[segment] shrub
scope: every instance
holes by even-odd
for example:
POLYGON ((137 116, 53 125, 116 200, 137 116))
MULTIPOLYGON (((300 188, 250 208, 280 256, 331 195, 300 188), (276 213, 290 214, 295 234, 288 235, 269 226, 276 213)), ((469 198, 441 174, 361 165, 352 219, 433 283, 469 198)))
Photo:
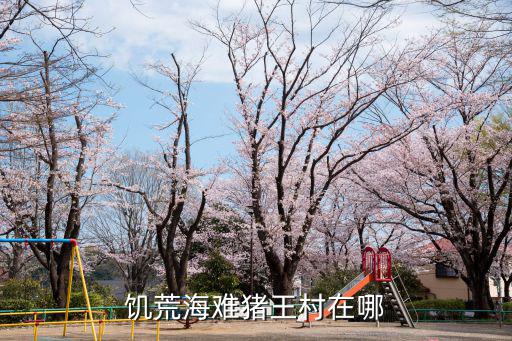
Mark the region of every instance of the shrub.
MULTIPOLYGON (((0 310, 31 310, 37 308, 46 307, 48 306, 44 305, 47 301, 48 293, 44 288, 42 288, 39 282, 31 279, 10 279, 4 282, 0 288, 0 310)), ((31 318, 31 315, 20 315, 16 316, 2 316, 0 320, 5 323, 11 323, 20 322, 31 318)), ((48 307, 52 307, 51 303, 48 307)))
MULTIPOLYGON (((71 297, 70 303, 70 307, 86 307, 86 303, 85 298, 82 292, 72 292, 71 297)), ((100 293, 94 292, 88 292, 89 299, 91 307, 100 306, 104 306, 105 300, 106 299, 99 294, 100 293)), ((108 305, 110 304, 105 304, 108 305)))
POLYGON ((45 290, 41 286, 39 282, 31 279, 10 279, 5 281, 0 288, 0 302, 4 299, 17 299, 22 300, 33 301, 38 302, 45 294, 45 290))
POLYGON ((412 302, 406 304, 411 309, 413 305, 417 309, 444 309, 448 310, 461 309, 466 309, 465 302, 460 299, 427 299, 425 300, 421 300, 412 302))
POLYGON ((414 270, 407 266, 399 263, 395 263, 393 270, 393 276, 399 275, 409 295, 413 300, 422 298, 426 290, 417 276, 414 270))
MULTIPOLYGON (((11 279, 2 283, 0 290, 0 310, 24 310, 50 308, 56 308, 55 304, 49 288, 45 288, 41 286, 40 282, 30 279, 11 279)), ((102 286, 94 282, 88 282, 88 289, 91 306, 104 306, 117 305, 118 303, 114 296, 112 295, 109 287, 102 286)), ((74 283, 73 287, 73 291, 71 295, 70 307, 85 307, 85 300, 82 292, 81 283, 74 283)))
POLYGON ((33 301, 22 298, 3 298, 0 302, 0 306, 1 310, 29 310, 37 308, 37 301, 33 301))
MULTIPOLYGON (((119 305, 120 303, 113 295, 110 287, 102 285, 88 278, 87 283, 88 293, 91 306, 108 306, 119 305)), ((73 285, 71 298, 70 305, 72 307, 85 307, 86 305, 85 300, 82 289, 82 284, 80 280, 74 280, 73 285)))
MULTIPOLYGON (((503 303, 502 309, 504 310, 502 311, 508 311, 512 312, 512 302, 505 302, 507 303, 503 303)), ((504 319, 504 320, 508 321, 512 321, 512 313, 507 313, 503 315, 504 319)))
POLYGON ((235 295, 241 295, 240 285, 240 281, 235 272, 234 266, 225 258, 221 255, 219 251, 214 251, 209 255, 208 259, 200 264, 204 270, 201 272, 191 276, 188 286, 190 293, 197 293, 201 292, 206 293, 231 293, 235 295))

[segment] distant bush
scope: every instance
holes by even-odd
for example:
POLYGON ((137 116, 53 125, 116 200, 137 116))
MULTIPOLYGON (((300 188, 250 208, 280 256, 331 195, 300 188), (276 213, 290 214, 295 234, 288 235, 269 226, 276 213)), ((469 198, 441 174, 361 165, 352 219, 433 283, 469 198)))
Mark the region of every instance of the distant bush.
POLYGON ((22 300, 33 301, 37 303, 47 292, 41 287, 40 282, 32 279, 11 279, 2 283, 2 285, 0 288, 0 307, 2 307, 1 302, 5 299, 17 299, 22 300))
MULTIPOLYGON (((48 295, 47 291, 43 288, 41 286, 39 282, 31 279, 11 279, 2 283, 0 290, 0 310, 29 310, 42 307, 43 304, 47 301, 48 295)), ((2 316, 0 321, 7 323, 13 323, 22 321, 31 318, 31 316, 25 315, 19 315, 17 316, 2 316)))
POLYGON ((401 283, 403 283, 408 294, 412 299, 420 299, 423 297, 426 290, 417 276, 416 272, 411 268, 409 266, 398 263, 394 263, 393 276, 399 275, 401 283))
MULTIPOLYGON (((512 311, 512 302, 503 303, 503 307, 502 305, 503 311, 512 311)), ((507 313, 502 317, 507 321, 512 321, 512 313, 507 313)))
MULTIPOLYGON (((115 298, 110 287, 102 285, 96 282, 89 281, 87 282, 88 292, 89 298, 91 306, 113 306, 121 304, 118 299, 115 298)), ((82 283, 79 281, 74 281, 73 286, 73 291, 71 296, 70 307, 85 307, 86 305, 85 299, 83 295, 82 287, 82 283)))
POLYGON ((220 254, 218 250, 210 253, 208 258, 200 264, 203 269, 203 271, 190 277, 188 285, 189 292, 194 293, 231 293, 237 296, 241 296, 242 292, 240 288, 240 281, 235 271, 233 264, 220 254))
MULTIPOLYGON (((0 287, 0 310, 24 310, 56 308, 53 298, 49 289, 42 286, 39 281, 31 279, 11 279, 2 283, 0 287)), ((88 292, 91 306, 107 306, 116 305, 119 303, 111 293, 110 288, 94 282, 88 282, 88 292)), ((85 300, 81 289, 81 283, 74 284, 71 296, 70 307, 86 307, 85 300)), ((10 323, 19 322, 32 319, 31 315, 18 315, 14 316, 1 316, 0 322, 10 323)), ((58 317, 58 316, 47 316, 48 321, 58 317)))
MULTIPOLYGON (((101 296, 98 292, 90 291, 88 294, 91 307, 108 306, 112 305, 110 302, 109 297, 105 297, 101 296)), ((71 297, 70 303, 70 307, 86 307, 86 303, 85 298, 82 292, 72 292, 71 297)))
POLYGON ((464 301, 460 299, 428 299, 422 300, 412 302, 406 304, 411 309, 413 305, 417 309, 444 309, 448 310, 459 309, 465 309, 466 307, 464 301))

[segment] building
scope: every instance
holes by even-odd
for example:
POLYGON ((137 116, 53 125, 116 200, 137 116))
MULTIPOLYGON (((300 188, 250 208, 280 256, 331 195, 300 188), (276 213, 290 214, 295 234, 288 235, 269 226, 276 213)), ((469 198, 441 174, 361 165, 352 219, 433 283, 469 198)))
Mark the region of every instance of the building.
MULTIPOLYGON (((458 271, 443 264, 439 263, 432 263, 417 268, 417 276, 423 286, 428 289, 425 294, 425 298, 434 299, 461 299, 465 301, 472 300, 471 292, 466 284, 462 279, 458 271)), ((489 285, 491 297, 495 299, 504 295, 504 284, 502 279, 489 278, 489 285), (501 292, 497 292, 499 287, 501 292)), ((456 252, 450 241, 444 239, 437 242, 444 252, 456 252)), ((428 245, 425 249, 435 250, 434 245, 428 245)))
POLYGON ((460 277, 456 271, 441 264, 429 264, 418 270, 417 275, 418 278, 422 284, 427 290, 425 294, 425 298, 434 299, 461 299, 465 301, 471 300, 471 293, 464 281, 460 277))

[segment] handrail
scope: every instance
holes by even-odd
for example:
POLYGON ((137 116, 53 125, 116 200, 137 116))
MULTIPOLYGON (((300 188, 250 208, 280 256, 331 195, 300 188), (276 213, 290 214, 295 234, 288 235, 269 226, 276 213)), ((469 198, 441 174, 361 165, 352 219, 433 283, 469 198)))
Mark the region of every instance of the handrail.
POLYGON ((463 322, 480 323, 491 323, 496 322, 498 314, 500 314, 502 323, 509 325, 511 322, 512 310, 505 310, 497 313, 495 310, 469 309, 458 309, 416 308, 416 312, 421 314, 422 318, 418 321, 425 322, 434 322, 438 323, 447 322, 458 322, 465 323, 463 322), (477 317, 477 313, 485 313, 491 315, 486 317, 477 317), (471 313, 474 315, 469 315, 466 313, 471 313))
MULTIPOLYGON (((412 308, 412 309, 408 307, 408 310, 414 310, 422 312, 428 311, 432 311, 453 312, 481 312, 496 313, 496 311, 494 310, 471 309, 454 309, 434 308, 412 308)), ((504 310, 501 312, 506 313, 512 313, 512 310, 504 310)))
MULTIPOLYGON (((419 320, 419 316, 414 308, 415 308, 412 300, 400 275, 398 271, 398 266, 397 268, 396 264, 393 264, 393 268, 396 275, 395 277, 399 279, 400 284, 408 299, 415 313, 416 317, 416 324, 419 320)), ((406 309, 409 310, 409 308, 406 309)))

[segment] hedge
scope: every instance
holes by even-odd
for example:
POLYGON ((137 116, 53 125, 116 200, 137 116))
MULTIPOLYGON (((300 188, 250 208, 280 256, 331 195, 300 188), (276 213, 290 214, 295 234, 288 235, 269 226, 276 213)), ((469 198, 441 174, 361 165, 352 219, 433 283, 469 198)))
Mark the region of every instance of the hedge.
POLYGON ((408 307, 411 308, 413 307, 417 309, 444 309, 448 310, 463 309, 467 308, 463 300, 459 299, 427 299, 425 300, 421 300, 412 302, 407 304, 408 307))

